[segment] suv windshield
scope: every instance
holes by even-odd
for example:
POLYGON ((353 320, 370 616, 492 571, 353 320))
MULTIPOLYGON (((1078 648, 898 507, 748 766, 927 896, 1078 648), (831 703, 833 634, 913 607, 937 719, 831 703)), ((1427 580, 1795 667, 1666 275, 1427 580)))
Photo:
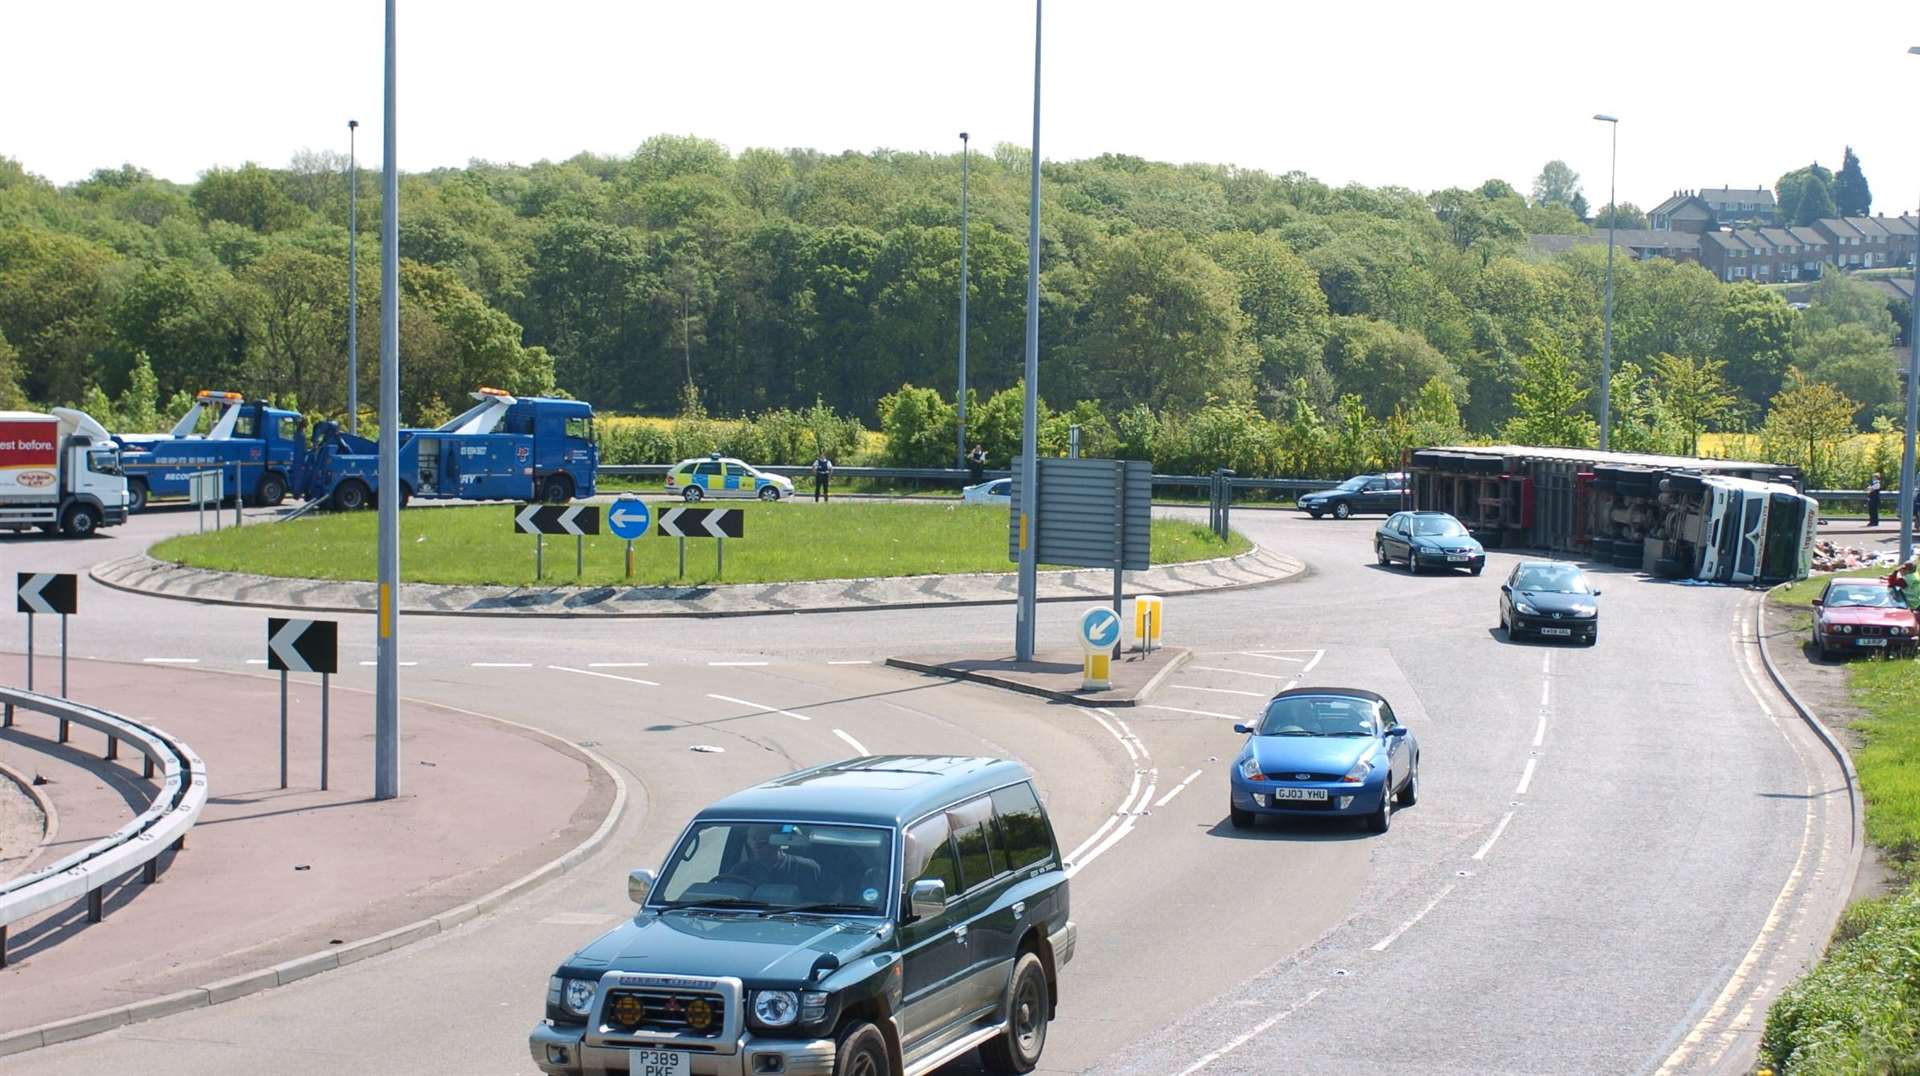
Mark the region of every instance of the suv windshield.
POLYGON ((1257 729, 1257 734, 1264 736, 1373 736, 1376 731, 1375 703, 1370 700, 1332 696, 1302 696, 1272 700, 1257 729))
POLYGON ((1881 585, 1853 585, 1836 585, 1830 588, 1825 604, 1830 607, 1908 608, 1905 598, 1891 588, 1881 585))
POLYGON ((1468 532, 1458 521, 1450 517, 1415 517, 1415 533, 1420 536, 1449 537, 1465 536, 1468 532))
POLYGON ((893 833, 888 828, 800 823, 696 822, 667 861, 653 903, 667 907, 743 907, 772 910, 799 910, 849 914, 879 915, 887 913, 893 833))
POLYGON ((1590 588, 1582 572, 1575 568, 1556 566, 1525 566, 1519 572, 1514 582, 1515 589, 1547 593, 1590 594, 1590 588))

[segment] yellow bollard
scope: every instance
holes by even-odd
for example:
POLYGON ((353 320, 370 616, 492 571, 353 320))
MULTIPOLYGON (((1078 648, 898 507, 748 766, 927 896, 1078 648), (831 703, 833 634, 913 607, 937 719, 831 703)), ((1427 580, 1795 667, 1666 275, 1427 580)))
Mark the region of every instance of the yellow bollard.
POLYGON ((1083 671, 1082 691, 1103 690, 1110 690, 1110 655, 1104 652, 1086 655, 1083 671))
POLYGON ((1134 598, 1134 631, 1137 651, 1148 652, 1159 642, 1163 617, 1163 601, 1159 596, 1143 594, 1134 598))

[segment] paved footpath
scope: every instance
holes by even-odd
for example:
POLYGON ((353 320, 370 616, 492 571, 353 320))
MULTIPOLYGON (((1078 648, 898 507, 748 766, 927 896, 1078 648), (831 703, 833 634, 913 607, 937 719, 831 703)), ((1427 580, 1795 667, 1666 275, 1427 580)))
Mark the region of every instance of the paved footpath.
MULTIPOLYGON (((615 616, 629 617, 720 616, 1002 604, 1015 601, 1016 574, 1007 572, 826 580, 768 584, 726 584, 706 586, 564 587, 449 586, 409 583, 401 588, 402 612, 470 615, 615 616)), ((204 602, 339 612, 367 612, 376 608, 374 584, 283 578, 191 568, 153 559, 140 553, 105 561, 91 570, 92 579, 109 587, 156 596, 204 602)), ((1258 547, 1240 556, 1162 566, 1123 574, 1126 593, 1174 595, 1261 585, 1295 577, 1306 569, 1302 561, 1258 547)), ((1110 569, 1049 571, 1040 574, 1039 600, 1057 601, 1111 598, 1113 587, 1110 569)))
MULTIPOLYGON (((616 799, 614 779, 575 747, 543 734, 437 706, 402 703, 401 797, 384 803, 372 800, 372 699, 368 693, 333 687, 330 791, 318 790, 319 692, 313 677, 297 678, 290 692, 290 789, 279 788, 278 678, 76 660, 72 667, 73 697, 164 729, 190 746, 208 766, 210 799, 183 850, 163 857, 159 883, 148 886, 133 878, 108 890, 104 921, 87 925, 84 901, 12 926, 8 967, 0 972, 0 1054, 8 1032, 212 984, 316 953, 347 952, 355 942, 447 912, 541 868, 596 834, 616 799)), ((53 719, 23 712, 0 746, 0 760, 17 771, 50 773, 61 828, 45 856, 59 856, 124 824, 153 795, 135 754, 122 749, 120 762, 103 762, 104 737, 76 727, 71 744, 55 745, 53 719)), ((55 664, 39 665, 42 685, 58 682, 55 664)))

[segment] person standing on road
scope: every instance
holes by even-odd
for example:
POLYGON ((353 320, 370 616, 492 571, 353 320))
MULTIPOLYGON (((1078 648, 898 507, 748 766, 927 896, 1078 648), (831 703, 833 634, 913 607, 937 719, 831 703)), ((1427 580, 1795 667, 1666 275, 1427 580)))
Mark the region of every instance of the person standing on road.
POLYGON ((1879 527, 1880 505, 1882 490, 1882 475, 1875 472, 1866 488, 1866 502, 1868 517, 1868 527, 1879 527))
POLYGON ((971 448, 966 457, 966 462, 970 477, 970 484, 977 485, 983 481, 986 462, 986 454, 983 446, 976 443, 971 448))
POLYGON ((832 462, 822 449, 812 465, 814 480, 814 499, 816 503, 826 500, 830 501, 829 483, 833 470, 832 462))

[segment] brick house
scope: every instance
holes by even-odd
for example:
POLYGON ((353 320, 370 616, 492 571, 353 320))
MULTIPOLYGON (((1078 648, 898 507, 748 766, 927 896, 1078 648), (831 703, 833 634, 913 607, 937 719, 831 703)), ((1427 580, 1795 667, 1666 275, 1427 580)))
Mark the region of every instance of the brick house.
POLYGON ((1665 232, 1705 233, 1714 227, 1715 213, 1707 203, 1689 191, 1676 191, 1673 195, 1649 211, 1649 225, 1651 230, 1665 232))
POLYGON ((1771 226, 1777 222, 1777 205, 1773 193, 1766 188, 1738 189, 1724 188, 1701 188, 1695 196, 1707 205, 1718 223, 1732 227, 1771 226))
POLYGON ((1843 269, 1871 268, 1885 262, 1875 256, 1878 251, 1884 258, 1887 235, 1876 226, 1867 226, 1867 218, 1827 218, 1814 221, 1811 227, 1826 238, 1830 246, 1829 262, 1843 269))

